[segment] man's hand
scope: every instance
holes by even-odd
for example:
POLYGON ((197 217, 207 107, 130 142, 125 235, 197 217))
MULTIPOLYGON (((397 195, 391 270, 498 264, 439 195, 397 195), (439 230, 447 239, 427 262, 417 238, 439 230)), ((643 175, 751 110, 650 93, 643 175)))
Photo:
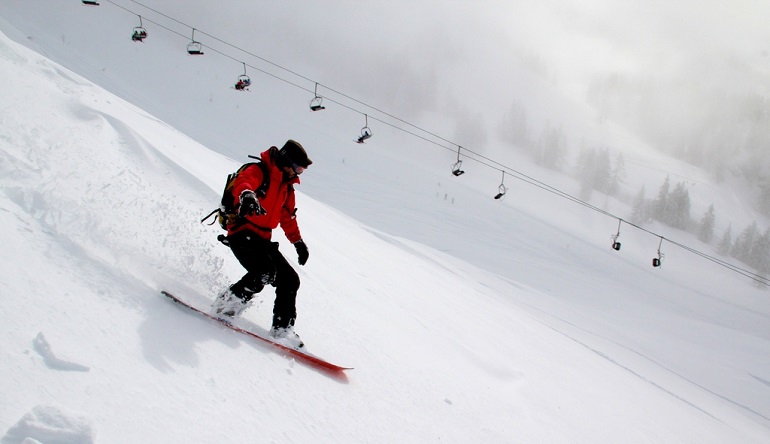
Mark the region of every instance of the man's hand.
POLYGON ((294 243, 294 245, 298 255, 298 263, 304 266, 307 261, 309 256, 309 252, 307 246, 302 239, 294 243))
POLYGON ((238 216, 242 218, 247 216, 256 214, 259 215, 263 215, 267 213, 261 206, 258 200, 256 194, 250 190, 246 190, 241 193, 239 200, 240 200, 240 205, 238 213, 238 216))

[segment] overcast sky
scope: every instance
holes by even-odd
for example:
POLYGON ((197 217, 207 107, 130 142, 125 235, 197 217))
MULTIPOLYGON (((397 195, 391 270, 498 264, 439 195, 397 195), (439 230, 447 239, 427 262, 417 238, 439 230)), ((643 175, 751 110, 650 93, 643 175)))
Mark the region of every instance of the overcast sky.
POLYGON ((303 52, 307 51, 328 62, 341 64, 347 69, 357 65, 363 67, 398 64, 414 70, 447 69, 475 63, 478 71, 502 69, 523 52, 540 56, 556 74, 565 87, 579 88, 585 80, 585 75, 614 70, 669 75, 685 72, 698 63, 711 65, 713 69, 733 57, 768 74, 770 43, 770 2, 766 0, 699 1, 685 0, 670 1, 662 0, 628 1, 607 0, 471 1, 424 1, 337 1, 311 2, 291 1, 254 5, 253 14, 224 14, 248 27, 253 22, 257 33, 268 30, 275 35, 281 35, 288 48, 303 52))

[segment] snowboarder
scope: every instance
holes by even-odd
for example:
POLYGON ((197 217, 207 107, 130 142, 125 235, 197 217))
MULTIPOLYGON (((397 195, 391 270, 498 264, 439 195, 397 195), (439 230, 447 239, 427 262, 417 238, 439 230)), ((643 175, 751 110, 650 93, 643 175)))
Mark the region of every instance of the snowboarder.
POLYGON ((227 225, 228 236, 222 239, 248 273, 217 297, 212 307, 217 316, 237 317, 249 306, 253 297, 267 285, 275 287, 275 297, 271 336, 296 348, 304 346, 294 329, 296 317, 296 298, 300 283, 299 276, 278 249, 278 242, 271 242, 272 230, 280 225, 287 238, 295 247, 300 265, 304 265, 308 259, 309 253, 300 233, 296 217, 294 185, 300 183, 299 176, 312 163, 303 147, 295 140, 288 140, 280 150, 274 146, 260 154, 261 164, 254 163, 241 170, 234 180, 231 191, 238 213, 234 222, 227 225))

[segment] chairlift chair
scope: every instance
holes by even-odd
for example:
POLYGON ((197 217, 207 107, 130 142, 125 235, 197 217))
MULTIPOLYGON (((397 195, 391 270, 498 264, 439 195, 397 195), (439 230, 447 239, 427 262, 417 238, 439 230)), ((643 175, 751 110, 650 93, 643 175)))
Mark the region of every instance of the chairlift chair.
POLYGON ((452 166, 452 174, 455 176, 459 176, 465 173, 466 172, 461 169, 462 164, 462 160, 460 158, 460 151, 462 147, 458 145, 457 160, 452 166))
POLYGON ((251 78, 247 75, 245 62, 242 62, 243 64, 244 73, 239 76, 235 85, 234 86, 235 89, 240 91, 247 90, 248 92, 248 88, 251 84, 251 78))
POLYGON ((141 42, 147 37, 147 32, 145 28, 143 27, 142 18, 140 14, 139 17, 139 26, 138 26, 133 29, 132 38, 133 41, 136 42, 138 41, 141 42))
POLYGON ((507 192, 507 189, 505 185, 501 183, 499 186, 498 191, 498 195, 497 193, 494 197, 494 199, 498 200, 502 198, 507 192))
POLYGON ((311 111, 318 111, 326 109, 324 108, 326 107, 322 105, 323 98, 319 96, 315 96, 309 103, 309 107, 311 111))
POLYGON ((82 2, 84 5, 91 6, 99 6, 100 4, 95 0, 82 0, 82 2))
POLYGON ((494 197, 494 199, 499 200, 507 193, 507 188, 504 184, 505 172, 504 170, 502 173, 502 179, 501 183, 498 188, 498 192, 494 197))
POLYGON ((202 48, 202 44, 194 39, 195 28, 193 28, 192 31, 192 37, 191 41, 188 45, 187 48, 187 52, 191 55, 203 55, 202 48))
POLYGON ((365 125, 361 130, 361 134, 359 138, 357 139, 357 143, 362 144, 373 135, 373 134, 369 127, 368 126, 368 115, 365 114, 366 123, 365 125))
POLYGON ((237 81, 235 85, 235 89, 238 90, 248 90, 248 88, 251 84, 251 80, 249 76, 245 74, 239 76, 237 81))
POLYGON ((617 233, 616 234, 611 236, 612 242, 612 248, 617 251, 619 251, 621 247, 621 243, 617 241, 620 235, 620 229, 622 221, 621 219, 617 219, 619 220, 617 233))
POLYGON ((326 108, 322 105, 323 99, 322 97, 318 95, 317 91, 318 87, 318 83, 316 81, 315 87, 314 98, 310 100, 309 105, 310 110, 314 112, 317 111, 323 110, 326 108))
POLYGON ((659 246, 657 251, 658 255, 658 257, 652 259, 652 266, 655 267, 660 267, 664 258, 664 254, 660 251, 661 246, 662 246, 663 239, 661 236, 659 246))
POLYGON ((187 48, 187 52, 191 55, 203 55, 202 48, 202 44, 196 41, 192 41, 188 44, 187 48))
POLYGON ((465 173, 466 172, 461 169, 462 164, 462 160, 458 160, 455 164, 452 165, 452 174, 455 176, 459 176, 465 173))
POLYGON ((372 131, 366 126, 362 128, 361 132, 361 136, 357 139, 357 143, 362 144, 363 144, 365 140, 369 139, 372 135, 372 131))
POLYGON ((133 31, 132 38, 133 41, 137 42, 143 42, 143 41, 147 36, 147 31, 142 27, 135 27, 133 31))

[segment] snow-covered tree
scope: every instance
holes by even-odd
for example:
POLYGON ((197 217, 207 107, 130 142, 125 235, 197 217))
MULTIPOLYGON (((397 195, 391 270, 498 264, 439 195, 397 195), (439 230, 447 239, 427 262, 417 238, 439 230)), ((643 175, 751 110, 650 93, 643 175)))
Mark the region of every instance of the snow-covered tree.
POLYGON ((731 225, 728 226, 723 234, 721 239, 718 245, 717 252, 721 255, 725 256, 729 255, 733 247, 732 240, 731 225))
POLYGON ((770 229, 766 229, 762 235, 758 236, 754 244, 753 244, 749 258, 749 264, 757 269, 761 273, 766 273, 770 272, 770 229))
POLYGON ((759 194, 758 209, 762 214, 770 216, 770 178, 764 178, 759 181, 759 194))
POLYGON ((668 175, 659 189, 658 194, 656 198, 652 203, 651 207, 652 217, 659 220, 663 221, 668 207, 668 203, 670 191, 670 178, 668 175))
POLYGON ((731 255, 737 259, 745 263, 750 264, 751 254, 752 248, 758 237, 757 221, 754 221, 742 231, 740 235, 736 239, 731 251, 731 255))
POLYGON ((502 134, 504 139, 519 148, 527 148, 532 146, 532 133, 525 107, 518 103, 514 103, 511 108, 502 127, 502 134))
POLYGON ((620 153, 616 158, 611 171, 608 183, 606 192, 610 195, 614 195, 619 189, 621 184, 625 182, 627 175, 625 165, 625 159, 623 153, 620 153))
POLYGON ((608 148, 598 149, 591 148, 582 150, 578 158, 577 170, 579 179, 581 184, 581 196, 584 198, 590 197, 592 191, 596 190, 604 193, 608 193, 611 174, 611 170, 609 152, 608 148))
POLYGON ((691 206, 689 192, 685 183, 680 181, 671 191, 670 178, 667 176, 664 182, 661 186, 657 197, 652 204, 652 214, 655 219, 674 227, 682 229, 688 229, 692 222, 690 216, 690 208, 691 206))
POLYGON ((643 185, 637 194, 634 200, 632 213, 630 219, 633 223, 637 224, 641 224, 648 223, 652 220, 650 213, 650 205, 647 201, 645 197, 645 186, 643 185))
POLYGON ((691 205, 689 192, 684 182, 679 182, 669 196, 666 214, 664 221, 675 228, 684 229, 688 229, 691 223, 690 212, 691 205))
POLYGON ((555 128, 547 123, 542 132, 538 142, 537 151, 535 158, 536 163, 542 166, 556 170, 561 170, 565 160, 567 149, 566 140, 566 136, 562 128, 555 128))
POLYGON ((714 232, 715 218, 715 211, 712 203, 704 214, 701 219, 698 228, 698 234, 697 232, 698 239, 706 243, 710 243, 713 237, 714 232))

